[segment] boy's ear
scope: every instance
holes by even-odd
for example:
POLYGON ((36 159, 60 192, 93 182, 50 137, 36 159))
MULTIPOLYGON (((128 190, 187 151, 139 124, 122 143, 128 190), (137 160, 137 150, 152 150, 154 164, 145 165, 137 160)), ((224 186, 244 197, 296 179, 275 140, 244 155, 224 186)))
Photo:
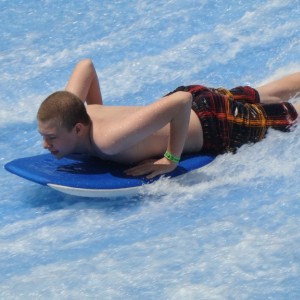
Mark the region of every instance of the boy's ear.
POLYGON ((83 128, 83 124, 79 123, 78 122, 75 126, 75 131, 77 134, 81 133, 83 128))

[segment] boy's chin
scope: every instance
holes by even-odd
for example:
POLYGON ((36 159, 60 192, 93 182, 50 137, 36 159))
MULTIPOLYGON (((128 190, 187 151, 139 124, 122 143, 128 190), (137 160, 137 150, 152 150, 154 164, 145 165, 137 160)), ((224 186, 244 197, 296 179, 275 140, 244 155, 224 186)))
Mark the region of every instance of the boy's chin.
POLYGON ((66 155, 64 154, 63 154, 57 151, 58 152, 51 152, 52 155, 57 159, 61 159, 66 155))

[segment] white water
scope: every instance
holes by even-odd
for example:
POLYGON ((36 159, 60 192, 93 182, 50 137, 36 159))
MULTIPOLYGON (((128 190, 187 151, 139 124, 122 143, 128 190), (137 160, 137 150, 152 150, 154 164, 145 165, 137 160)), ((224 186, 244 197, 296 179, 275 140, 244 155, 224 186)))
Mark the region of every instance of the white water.
MULTIPOLYGON (((300 175, 299 143, 300 127, 288 134, 272 131, 262 143, 241 148, 237 154, 219 156, 211 165, 171 182, 166 179, 144 189, 144 194, 135 197, 103 200, 72 197, 26 181, 0 169, 0 299, 299 299, 300 295, 300 203, 299 179, 300 175)), ((148 103, 180 85, 198 83, 213 86, 231 87, 242 84, 256 85, 300 69, 299 25, 300 1, 206 1, 181 0, 159 1, 73 1, 69 4, 59 0, 32 1, 4 1, 0 2, 1 25, 0 64, 1 107, 0 112, 0 165, 18 157, 43 153, 40 138, 36 130, 35 115, 40 102, 50 93, 63 87, 75 63, 81 58, 91 57, 94 61, 100 78, 105 104, 143 104, 148 103)))

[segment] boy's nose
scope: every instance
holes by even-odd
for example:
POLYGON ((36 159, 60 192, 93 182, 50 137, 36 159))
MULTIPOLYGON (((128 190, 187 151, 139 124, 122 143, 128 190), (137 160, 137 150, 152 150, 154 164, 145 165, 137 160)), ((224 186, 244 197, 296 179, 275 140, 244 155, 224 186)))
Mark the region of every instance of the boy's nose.
POLYGON ((52 147, 51 146, 47 140, 45 139, 43 139, 43 147, 44 149, 48 149, 52 147))

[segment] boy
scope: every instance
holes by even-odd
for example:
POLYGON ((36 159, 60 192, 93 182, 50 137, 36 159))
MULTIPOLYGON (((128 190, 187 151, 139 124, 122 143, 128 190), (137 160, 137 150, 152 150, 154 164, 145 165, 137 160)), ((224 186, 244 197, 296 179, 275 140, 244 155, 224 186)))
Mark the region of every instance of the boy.
POLYGON ((300 90, 300 72, 275 81, 255 89, 248 87, 238 87, 231 90, 208 88, 200 85, 181 87, 155 102, 146 106, 103 106, 102 98, 98 78, 91 60, 86 58, 77 64, 64 91, 57 92, 49 96, 41 105, 37 115, 39 131, 44 140, 44 148, 49 150, 52 154, 59 158, 72 153, 85 153, 106 159, 128 164, 138 164, 134 167, 129 169, 125 172, 131 176, 145 175, 149 178, 170 172, 176 168, 182 153, 188 153, 204 151, 217 154, 228 151, 233 151, 245 143, 260 141, 265 135, 268 127, 286 131, 295 123, 300 110, 300 103, 293 105, 285 101, 295 96, 300 90))

